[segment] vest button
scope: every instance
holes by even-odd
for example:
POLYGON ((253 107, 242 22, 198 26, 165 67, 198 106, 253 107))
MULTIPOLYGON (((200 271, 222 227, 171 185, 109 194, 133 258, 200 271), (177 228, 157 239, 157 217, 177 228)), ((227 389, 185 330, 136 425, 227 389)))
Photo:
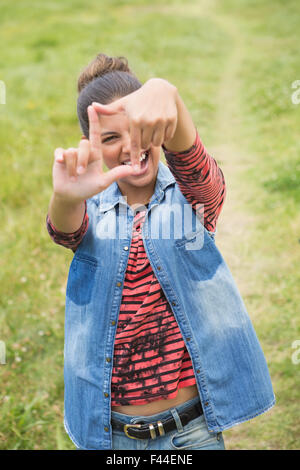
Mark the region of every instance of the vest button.
POLYGON ((111 362, 111 358, 109 357, 107 357, 106 360, 106 362, 110 363, 111 362))
POLYGON ((185 339, 188 341, 190 341, 191 338, 189 337, 185 339))
POLYGON ((200 369, 197 369, 196 372, 199 373, 200 373, 200 369))
POLYGON ((172 305, 175 306, 176 306, 176 302, 172 302, 172 305))
POLYGON ((110 395, 108 393, 104 393, 104 396, 107 397, 110 395))
POLYGON ((111 321, 111 325, 113 326, 117 323, 115 321, 111 321))
POLYGON ((125 250, 127 251, 129 249, 128 246, 125 246, 124 249, 125 250))
POLYGON ((161 268, 159 265, 157 268, 160 272, 161 268))
POLYGON ((104 431, 108 432, 109 430, 109 428, 108 427, 104 427, 104 431))
POLYGON ((117 285, 117 287, 120 287, 121 286, 121 282, 118 282, 117 285))
POLYGON ((204 405, 207 406, 209 405, 209 402, 205 402, 204 405))

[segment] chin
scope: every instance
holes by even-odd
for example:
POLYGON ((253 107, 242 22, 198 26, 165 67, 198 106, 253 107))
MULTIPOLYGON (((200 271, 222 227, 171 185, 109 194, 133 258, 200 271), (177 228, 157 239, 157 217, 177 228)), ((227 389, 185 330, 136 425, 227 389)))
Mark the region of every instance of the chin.
POLYGON ((147 186, 154 183, 155 182, 157 173, 156 172, 154 176, 154 174, 148 175, 150 174, 139 176, 129 176, 123 179, 119 180, 124 183, 129 184, 132 186, 139 187, 147 186))

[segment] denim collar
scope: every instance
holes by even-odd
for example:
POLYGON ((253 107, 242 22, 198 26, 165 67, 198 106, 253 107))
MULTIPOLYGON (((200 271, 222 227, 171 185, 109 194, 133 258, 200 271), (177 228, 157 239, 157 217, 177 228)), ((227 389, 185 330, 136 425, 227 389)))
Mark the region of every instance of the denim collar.
MULTIPOLYGON (((109 210, 118 204, 122 204, 127 205, 126 201, 121 192, 117 183, 118 182, 113 182, 108 188, 97 195, 97 202, 99 206, 99 212, 105 212, 109 210)), ((150 206, 160 202, 163 199, 166 188, 170 185, 175 183, 176 181, 174 177, 168 167, 163 163, 159 161, 158 171, 156 181, 155 189, 150 201, 150 206)))

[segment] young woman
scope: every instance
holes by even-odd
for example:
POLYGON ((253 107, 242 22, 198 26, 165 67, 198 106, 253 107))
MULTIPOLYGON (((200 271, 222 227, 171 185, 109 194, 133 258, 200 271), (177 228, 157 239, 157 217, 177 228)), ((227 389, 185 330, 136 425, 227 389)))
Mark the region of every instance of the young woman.
POLYGON ((274 396, 266 362, 242 299, 230 272, 214 241, 217 220, 224 202, 225 184, 223 174, 216 162, 206 151, 189 113, 175 86, 162 78, 152 78, 142 85, 130 70, 126 58, 112 58, 100 53, 82 72, 78 81, 78 116, 83 135, 78 148, 56 149, 53 170, 53 192, 47 217, 47 228, 52 239, 75 252, 70 268, 66 296, 65 347, 65 428, 76 446, 81 449, 224 449, 222 431, 264 412, 274 405, 274 396), (167 166, 160 161, 161 148, 166 158, 167 166))

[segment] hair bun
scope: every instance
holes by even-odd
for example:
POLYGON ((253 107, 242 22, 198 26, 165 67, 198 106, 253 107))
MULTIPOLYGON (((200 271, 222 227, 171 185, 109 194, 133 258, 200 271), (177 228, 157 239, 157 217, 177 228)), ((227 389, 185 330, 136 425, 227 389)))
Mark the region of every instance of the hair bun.
POLYGON ((81 73, 78 80, 78 92, 80 93, 83 88, 94 79, 102 76, 109 72, 116 71, 123 71, 132 74, 131 70, 129 68, 127 59, 124 57, 110 57, 104 54, 98 54, 94 60, 89 63, 81 73))

